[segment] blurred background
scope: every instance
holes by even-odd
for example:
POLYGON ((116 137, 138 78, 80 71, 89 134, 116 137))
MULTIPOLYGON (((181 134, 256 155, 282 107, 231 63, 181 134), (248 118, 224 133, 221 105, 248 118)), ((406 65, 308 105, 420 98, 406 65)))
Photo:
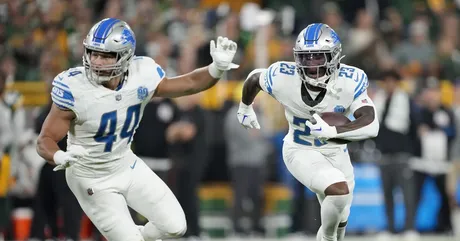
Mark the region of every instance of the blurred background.
MULTIPOLYGON (((340 36, 345 57, 341 62, 356 66, 366 71, 370 81, 369 93, 376 105, 381 125, 378 139, 348 144, 355 170, 356 184, 348 227, 349 241, 357 238, 387 240, 460 240, 459 219, 460 191, 459 187, 460 141, 457 135, 460 124, 460 0, 251 0, 4 0, 0 0, 0 240, 104 240, 82 212, 65 182, 64 172, 53 172, 52 167, 36 154, 35 141, 50 107, 49 82, 59 73, 70 67, 81 65, 83 50, 82 40, 93 24, 106 17, 116 17, 128 22, 136 34, 137 42, 136 54, 152 57, 164 68, 168 76, 180 75, 213 62, 209 54, 209 40, 225 35, 239 44, 235 61, 241 68, 230 72, 213 88, 197 95, 174 99, 155 99, 148 105, 134 140, 132 148, 174 191, 185 211, 188 223, 187 240, 234 238, 244 239, 256 238, 304 240, 313 239, 320 224, 319 207, 316 196, 294 179, 285 168, 281 153, 282 140, 288 128, 281 105, 262 92, 254 104, 263 129, 247 131, 237 123, 236 112, 241 95, 241 84, 253 68, 264 68, 279 60, 292 61, 294 41, 298 33, 310 23, 323 22, 332 27, 340 36)), ((132 216, 139 225, 146 222, 144 218, 133 211, 132 216)), ((60 144, 63 149, 66 144, 64 139, 60 144)))

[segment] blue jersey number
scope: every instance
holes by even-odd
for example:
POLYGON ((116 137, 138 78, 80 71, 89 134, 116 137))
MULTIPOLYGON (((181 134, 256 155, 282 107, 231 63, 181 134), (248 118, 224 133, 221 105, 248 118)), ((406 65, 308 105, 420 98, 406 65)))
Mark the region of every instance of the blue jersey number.
MULTIPOLYGON (((116 141, 117 137, 115 133, 116 129, 117 119, 117 110, 105 113, 101 117, 99 128, 93 139, 97 142, 101 142, 105 143, 104 152, 111 152, 113 144, 116 141)), ((126 119, 121 132, 120 135, 121 138, 128 138, 128 145, 132 140, 133 134, 139 123, 140 114, 140 110, 141 104, 137 104, 129 107, 126 114, 126 119), (132 120, 134 116, 134 121, 132 120)))
MULTIPOLYGON (((308 120, 306 119, 301 118, 297 117, 293 117, 293 124, 303 129, 304 130, 298 129, 297 128, 294 132, 294 142, 300 144, 308 146, 312 146, 312 143, 301 138, 301 137, 305 137, 310 135, 310 131, 309 127, 304 124, 308 120)), ((324 145, 328 143, 325 141, 321 141, 318 139, 314 139, 314 146, 319 147, 324 145)))
POLYGON ((342 66, 339 70, 339 77, 341 77, 352 78, 355 70, 355 68, 343 67, 342 66))
POLYGON ((73 70, 75 71, 71 71, 68 73, 68 77, 72 77, 77 75, 82 74, 82 72, 78 70, 73 70))
POLYGON ((290 65, 285 63, 281 63, 280 66, 280 73, 288 75, 294 75, 295 71, 295 67, 294 65, 290 65))

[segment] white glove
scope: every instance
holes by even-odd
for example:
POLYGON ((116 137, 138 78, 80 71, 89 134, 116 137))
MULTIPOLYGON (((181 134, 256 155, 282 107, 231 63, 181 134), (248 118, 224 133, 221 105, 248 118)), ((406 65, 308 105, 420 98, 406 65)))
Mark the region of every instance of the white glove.
POLYGON ((209 72, 212 77, 216 78, 220 78, 225 70, 235 69, 239 67, 239 65, 232 63, 234 57, 237 50, 237 44, 225 37, 226 38, 219 36, 217 40, 217 46, 214 40, 211 40, 210 45, 210 54, 214 62, 209 66, 209 72))
POLYGON ((58 151, 54 154, 53 159, 56 164, 56 166, 53 170, 53 171, 57 171, 65 169, 69 167, 79 160, 78 159, 84 156, 89 154, 86 149, 85 149, 81 146, 72 146, 69 150, 65 152, 61 150, 58 151))
POLYGON ((316 122, 316 124, 314 124, 308 120, 307 120, 305 124, 310 128, 310 134, 320 140, 325 140, 329 139, 334 138, 337 136, 337 132, 336 127, 332 126, 331 126, 324 121, 319 115, 315 113, 315 114, 312 115, 316 122))
POLYGON ((249 106, 241 102, 240 103, 239 108, 237 112, 237 116, 239 123, 243 125, 246 129, 253 128, 260 129, 260 126, 258 122, 256 114, 253 109, 252 104, 250 105, 249 106))

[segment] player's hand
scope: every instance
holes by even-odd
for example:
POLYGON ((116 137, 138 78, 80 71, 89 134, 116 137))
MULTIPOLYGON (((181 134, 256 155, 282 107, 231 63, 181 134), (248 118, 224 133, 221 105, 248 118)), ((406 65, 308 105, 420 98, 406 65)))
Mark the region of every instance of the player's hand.
POLYGON ((240 103, 239 108, 237 112, 237 117, 240 124, 241 124, 247 129, 253 128, 260 129, 260 126, 258 122, 256 114, 253 109, 252 105, 247 105, 241 102, 240 103))
POLYGON ((337 136, 337 131, 335 127, 328 124, 317 114, 313 114, 313 117, 316 122, 314 125, 311 121, 307 120, 305 124, 310 128, 310 134, 315 137, 321 140, 325 140, 329 139, 334 138, 337 136))
POLYGON ((53 169, 53 171, 57 171, 65 169, 69 167, 79 160, 79 158, 89 154, 88 153, 86 149, 85 149, 81 146, 72 146, 69 150, 65 152, 60 150, 55 153, 53 159, 57 166, 53 169))
POLYGON ((225 70, 235 69, 239 67, 239 65, 232 63, 232 62, 237 50, 237 44, 228 38, 219 36, 217 39, 217 43, 213 40, 211 40, 210 45, 210 54, 214 62, 209 66, 210 70, 209 69, 210 74, 214 77, 220 77, 225 70))

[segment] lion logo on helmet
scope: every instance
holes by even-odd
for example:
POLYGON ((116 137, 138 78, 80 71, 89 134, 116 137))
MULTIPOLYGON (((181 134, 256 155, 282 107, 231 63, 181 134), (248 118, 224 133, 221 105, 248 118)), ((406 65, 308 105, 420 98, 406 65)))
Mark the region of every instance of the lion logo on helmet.
POLYGON ((123 45, 129 43, 131 43, 133 45, 137 44, 135 38, 133 34, 129 29, 125 28, 122 32, 121 37, 122 43, 123 45))

